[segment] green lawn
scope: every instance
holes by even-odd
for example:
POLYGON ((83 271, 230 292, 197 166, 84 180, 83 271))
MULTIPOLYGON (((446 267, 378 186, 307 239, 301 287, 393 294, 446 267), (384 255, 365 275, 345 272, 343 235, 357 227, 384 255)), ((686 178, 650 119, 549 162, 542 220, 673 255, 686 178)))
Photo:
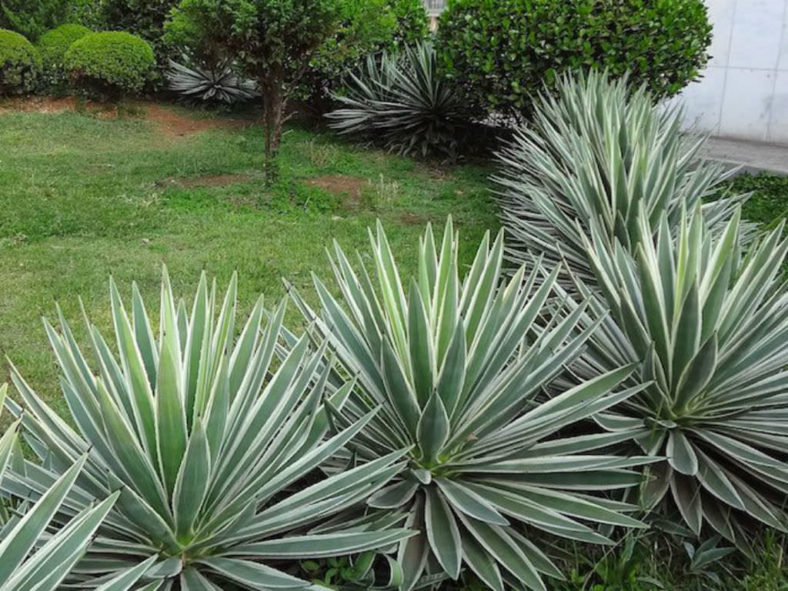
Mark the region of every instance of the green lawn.
MULTIPOLYGON (((281 182, 267 191, 260 177, 262 140, 260 128, 231 126, 178 136, 143 117, 112 121, 73 111, 56 114, 11 112, 0 115, 0 348, 49 401, 60 401, 55 368, 40 320, 42 314, 53 318, 57 301, 83 337, 79 296, 92 320, 108 334, 109 323, 107 281, 110 273, 127 294, 134 279, 156 309, 162 263, 168 267, 176 291, 189 296, 202 269, 224 284, 235 270, 239 272, 241 308, 247 308, 261 291, 275 301, 283 296, 282 276, 312 295, 310 272, 328 273, 325 250, 335 238, 349 251, 367 246, 367 228, 380 218, 388 229, 391 242, 406 269, 412 262, 419 236, 428 220, 441 225, 450 213, 458 221, 467 259, 472 246, 488 228, 497 228, 495 208, 488 191, 489 169, 470 165, 436 169, 376 150, 356 148, 302 128, 290 127, 283 140, 281 182)), ((177 109, 172 114, 190 119, 206 116, 177 109)), ((291 310, 291 326, 299 321, 291 310)), ((8 378, 4 365, 0 379, 8 378)))

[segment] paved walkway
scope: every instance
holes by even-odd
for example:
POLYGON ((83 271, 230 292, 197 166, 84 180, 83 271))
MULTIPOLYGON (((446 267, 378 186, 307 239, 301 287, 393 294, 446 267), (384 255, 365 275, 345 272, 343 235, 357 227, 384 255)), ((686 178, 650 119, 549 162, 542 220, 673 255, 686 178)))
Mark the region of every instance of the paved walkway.
POLYGON ((736 166, 741 166, 750 171, 769 171, 781 174, 788 175, 788 145, 778 145, 719 138, 709 138, 704 149, 708 158, 724 162, 736 166))

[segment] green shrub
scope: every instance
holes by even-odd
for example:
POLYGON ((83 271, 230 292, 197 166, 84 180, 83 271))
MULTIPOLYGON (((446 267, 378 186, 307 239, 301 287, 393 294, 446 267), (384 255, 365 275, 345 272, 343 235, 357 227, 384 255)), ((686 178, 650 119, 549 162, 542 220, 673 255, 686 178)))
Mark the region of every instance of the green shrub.
POLYGON ((93 32, 86 27, 76 24, 65 24, 47 32, 39 38, 38 47, 41 55, 42 63, 45 68, 52 67, 62 67, 64 57, 66 52, 75 41, 93 32))
POLYGON ((73 43, 65 55, 65 66, 76 86, 92 96, 104 98, 113 98, 125 94, 139 93, 150 78, 156 62, 153 51, 149 44, 140 38, 125 32, 100 32, 87 35, 73 43))
POLYGON ((41 62, 38 50, 23 36, 12 31, 0 29, 0 95, 24 94, 34 90, 40 73, 41 62))
POLYGON ((401 467, 403 451, 322 478, 318 466, 339 451, 373 416, 367 416, 337 435, 324 437, 331 422, 323 403, 341 408, 353 383, 328 391, 326 379, 313 381, 323 350, 311 351, 306 336, 280 364, 274 360, 286 307, 281 305, 267 315, 260 297, 246 322, 236 325, 237 283, 234 277, 223 300, 203 275, 190 308, 174 298, 165 273, 156 330, 135 285, 128 312, 114 284, 110 288, 113 347, 89 321, 86 328, 93 348, 89 363, 61 314, 59 330, 48 324, 46 329, 62 373, 61 383, 71 416, 67 424, 14 371, 12 378, 26 409, 13 405, 11 413, 22 420, 28 442, 43 462, 26 473, 12 472, 22 493, 32 494, 43 484, 57 479, 76 458, 84 458, 85 468, 76 480, 78 489, 65 498, 70 512, 90 508, 95 502, 119 496, 86 556, 72 574, 93 588, 113 577, 128 577, 127 585, 101 589, 129 589, 141 575, 148 577, 145 589, 228 589, 258 589, 307 588, 309 584, 280 569, 292 569, 298 559, 340 556, 384 547, 409 537, 413 532, 346 513, 387 483, 401 467), (329 519, 342 511, 342 520, 329 519))
POLYGON ((551 86, 558 75, 570 69, 606 68, 617 77, 629 71, 634 85, 645 83, 656 97, 671 96, 697 77, 709 58, 706 51, 711 39, 711 28, 703 0, 452 0, 440 20, 438 43, 445 72, 468 88, 474 98, 484 109, 518 117, 528 114, 531 94, 541 90, 544 84, 551 86))
POLYGON ((67 79, 64 61, 66 52, 74 42, 91 33, 89 28, 77 24, 65 24, 47 32, 39 38, 38 47, 42 59, 43 73, 48 87, 56 88, 64 85, 67 79))
POLYGON ((593 491, 624 489, 641 482, 639 476, 626 468, 641 464, 639 456, 612 457, 603 448, 628 438, 628 434, 569 436, 572 425, 625 400, 642 388, 616 390, 635 367, 627 365, 544 400, 543 389, 580 353, 591 330, 574 332, 580 314, 564 315, 564 306, 550 303, 557 273, 548 273, 538 264, 522 268, 508 281, 503 275, 503 234, 493 242, 486 235, 465 278, 459 277, 458 238, 449 222, 441 243, 436 244, 430 227, 419 243, 417 273, 402 279, 381 226, 371 237, 372 257, 356 257, 363 267, 354 268, 338 245, 331 263, 343 300, 337 299, 319 279, 314 280, 322 310, 317 314, 291 290, 318 342, 328 341, 341 370, 340 375, 354 375, 358 381, 343 408, 334 413, 333 424, 342 429, 376 408, 378 412, 360 432, 353 449, 353 459, 375 462, 400 449, 408 449, 408 461, 394 482, 373 496, 367 504, 392 518, 406 512, 406 525, 421 534, 400 544, 398 555, 405 578, 400 589, 405 591, 445 576, 456 579, 465 565, 494 591, 510 588, 546 589, 539 575, 562 576, 547 556, 545 535, 597 543, 610 542, 587 522, 637 527, 640 523, 622 514, 634 506, 587 494, 593 491), (371 259, 372 270, 362 265, 371 259))
POLYGON ((402 48, 414 45, 425 40, 429 33, 428 17, 423 0, 387 0, 387 3, 394 15, 397 23, 391 46, 382 49, 402 48))
POLYGON ((178 4, 178 0, 100 0, 100 16, 104 27, 110 30, 120 30, 132 33, 148 41, 154 49, 155 55, 165 63, 167 58, 176 57, 177 53, 165 38, 165 24, 171 12, 178 4))

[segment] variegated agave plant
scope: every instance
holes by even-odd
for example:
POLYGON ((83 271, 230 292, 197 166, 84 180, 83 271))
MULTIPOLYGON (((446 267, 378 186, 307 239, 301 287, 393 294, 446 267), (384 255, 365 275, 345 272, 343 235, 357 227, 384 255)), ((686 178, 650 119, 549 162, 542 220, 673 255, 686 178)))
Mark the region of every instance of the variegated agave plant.
MULTIPOLYGON (((651 385, 613 410, 598 415, 597 421, 611 432, 638 429, 637 441, 645 453, 666 457, 668 461, 649 467, 652 478, 644 490, 646 506, 672 502, 687 525, 699 535, 704 523, 746 550, 746 523, 751 519, 784 531, 788 525, 784 509, 788 498, 788 336, 788 292, 780 270, 788 248, 779 228, 751 246, 745 256, 739 244, 739 215, 738 211, 717 238, 706 226, 699 208, 680 219, 677 237, 673 237, 668 216, 663 214, 656 239, 643 241, 633 253, 619 243, 611 253, 606 238, 596 233, 586 243, 590 260, 611 315, 595 335, 584 361, 591 373, 631 361, 641 361, 640 380, 651 385)), ((650 222, 643 216, 639 222, 646 227, 650 222)))
MULTIPOLYGON (((100 499, 117 498, 87 555, 75 568, 69 583, 79 587, 98 587, 104 591, 119 589, 222 589, 229 583, 248 589, 298 589, 310 585, 282 569, 297 559, 344 555, 391 545, 411 535, 406 529, 389 528, 397 519, 353 519, 336 525, 327 518, 366 499, 402 469, 397 449, 377 461, 295 488, 291 487, 338 451, 375 416, 371 412, 330 438, 323 438, 329 424, 323 406, 325 377, 313 380, 322 355, 310 353, 305 336, 273 372, 272 363, 285 309, 282 304, 266 323, 262 300, 258 301, 235 343, 236 279, 232 281, 221 306, 203 275, 189 315, 184 304, 175 302, 165 273, 161 294, 160 327, 156 338, 139 291, 135 287, 129 316, 113 283, 110 291, 118 357, 93 324, 87 324, 95 355, 94 371, 61 315, 59 332, 47 323, 46 330, 63 373, 61 384, 76 430, 59 418, 14 370, 13 380, 27 409, 11 404, 42 464, 27 462, 6 479, 10 491, 35 490, 57 480, 77 458, 87 456, 73 491, 66 498, 58 517, 64 520, 100 499)), ((341 408, 353 385, 348 383, 332 394, 332 404, 341 408)))
POLYGON ((468 123, 468 114, 459 89, 439 74, 436 50, 430 42, 424 42, 405 49, 401 54, 384 53, 379 56, 369 56, 358 74, 351 74, 346 95, 334 96, 342 107, 327 114, 332 129, 342 134, 349 134, 381 143, 386 148, 403 154, 421 156, 438 155, 450 159, 456 158, 459 138, 468 123))
MULTIPOLYGON (((676 226, 683 207, 693 208, 716 191, 729 176, 719 164, 702 160, 702 140, 682 133, 681 107, 656 107, 646 88, 632 89, 625 78, 614 81, 606 73, 592 72, 585 75, 566 75, 559 80, 554 93, 544 93, 536 100, 533 122, 517 130, 511 144, 498 154, 501 168, 494 180, 499 184, 503 223, 508 233, 508 256, 516 266, 528 260, 529 252, 543 253, 546 261, 554 265, 564 259, 571 270, 584 281, 593 281, 583 242, 583 236, 590 236, 592 222, 599 226, 599 239, 605 241, 610 250, 616 240, 628 251, 633 251, 640 239, 639 217, 641 212, 648 218, 650 231, 655 233, 661 214, 666 211, 672 228, 676 226)), ((729 196, 703 205, 707 223, 722 228, 741 198, 729 196)))
MULTIPOLYGON (((85 462, 85 456, 79 458, 56 480, 50 485, 39 484, 11 511, 8 519, 3 521, 0 528, 0 589, 7 591, 39 590, 49 591, 57 588, 77 562, 83 558, 94 533, 117 499, 117 492, 95 506, 89 506, 79 513, 56 534, 47 536, 47 529, 71 490, 85 462), (31 497, 36 499, 35 504, 29 505, 31 497)), ((18 418, 0 438, 0 480, 2 480, 9 464, 22 462, 21 450, 17 445, 17 433, 20 422, 18 418)), ((0 389, 0 416, 3 408, 8 385, 2 385, 0 389)))
POLYGON ((221 60, 212 64, 201 63, 187 54, 183 54, 181 63, 169 59, 169 68, 166 73, 169 89, 187 101, 215 102, 229 104, 235 104, 256 99, 261 95, 254 81, 242 78, 237 72, 233 60, 221 60))
POLYGON ((557 273, 548 276, 538 264, 529 272, 522 267, 507 284, 502 285, 503 236, 499 235, 492 245, 487 234, 464 281, 458 273, 458 240, 449 221, 439 253, 429 227, 420 245, 418 275, 404 288, 383 229, 371 236, 374 266, 371 276, 362 263, 356 272, 337 244, 332 263, 345 303, 337 300, 318 278, 315 282, 323 313, 315 314, 297 294, 293 295, 320 338, 328 338, 341 367, 359 381, 344 407, 331 414, 336 427, 349 426, 378 406, 381 411, 364 426, 352 447, 357 462, 376 462, 404 446, 411 447, 408 465, 402 469, 397 480, 374 495, 368 504, 383 511, 407 513, 407 525, 421 534, 401 543, 397 555, 406 576, 401 589, 411 589, 423 575, 457 577, 465 564, 492 589, 503 591, 505 584, 545 590, 541 575, 562 576, 529 532, 531 528, 566 538, 599 543, 609 541, 591 526, 595 523, 638 526, 638 522, 622 514, 634 507, 590 494, 638 485, 640 476, 626 469, 644 462, 642 458, 606 456, 602 448, 632 436, 621 433, 558 438, 562 429, 627 399, 640 388, 612 392, 632 371, 632 366, 622 367, 546 400, 541 397, 543 387, 578 355, 593 326, 577 336, 574 332, 584 308, 564 317, 560 309, 538 336, 532 329, 552 291, 557 273))

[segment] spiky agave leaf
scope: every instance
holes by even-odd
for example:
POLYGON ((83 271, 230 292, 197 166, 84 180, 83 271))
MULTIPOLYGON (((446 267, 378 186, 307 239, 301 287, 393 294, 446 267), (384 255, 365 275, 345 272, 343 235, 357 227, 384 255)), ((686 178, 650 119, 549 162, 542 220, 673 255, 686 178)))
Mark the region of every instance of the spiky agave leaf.
POLYGON ((168 88, 186 100, 196 100, 204 102, 219 102, 229 104, 235 104, 259 98, 260 94, 254 81, 241 78, 238 74, 232 60, 221 60, 213 64, 202 63, 187 54, 183 54, 181 63, 169 59, 169 68, 166 73, 168 88))
POLYGON ((363 427, 352 449, 358 461, 373 462, 403 447, 412 447, 408 462, 394 483, 375 494, 368 504, 383 511, 407 513, 407 525, 421 534, 401 543, 398 554, 406 578, 400 588, 411 589, 424 573, 442 572, 455 579, 466 564, 492 589, 502 591, 505 581, 535 589, 545 589, 540 575, 561 576, 535 540, 513 525, 520 523, 561 537, 600 543, 608 541, 586 522, 636 526, 640 523, 622 514, 633 507, 587 494, 638 485, 640 477, 628 469, 644 459, 613 457, 600 450, 631 435, 623 433, 556 438, 560 430, 624 400, 640 388, 613 392, 634 368, 624 366, 544 401, 541 389, 578 355, 593 326, 578 336, 573 334, 583 309, 565 316, 560 309, 539 336, 532 330, 555 283, 556 272, 547 277, 540 265, 520 270, 502 287, 503 236, 491 243, 487 234, 464 281, 458 276, 458 239, 449 220, 441 245, 436 246, 430 227, 420 244, 418 275, 403 285, 382 226, 371 236, 373 271, 368 273, 359 257, 360 269, 356 272, 339 246, 334 248, 333 269, 345 303, 338 301, 318 278, 315 283, 322 308, 320 316, 295 294, 300 307, 321 338, 328 338, 341 367, 359 381, 343 408, 331 414, 335 426, 344 427, 378 406, 381 411, 363 427))
POLYGON ((440 76, 437 70, 436 52, 431 43, 423 42, 405 49, 401 54, 384 53, 380 56, 370 56, 359 74, 351 74, 347 94, 334 97, 344 106, 326 115, 331 121, 330 127, 342 134, 352 134, 380 142, 387 148, 402 154, 426 156, 436 154, 451 158, 456 158, 459 133, 468 121, 459 90, 440 76))
MULTIPOLYGON (((27 409, 11 404, 11 411, 19 416, 33 448, 45 462, 42 467, 27 463, 26 474, 12 473, 5 484, 11 491, 31 489, 56 479, 73 458, 87 455, 85 466, 62 512, 67 515, 94 501, 119 493, 118 503, 110 512, 86 558, 75 568, 74 585, 115 589, 141 578, 148 589, 218 589, 228 581, 248 589, 303 588, 309 584, 277 568, 282 561, 349 554, 389 545, 411 535, 407 530, 391 527, 382 530, 367 522, 314 535, 309 530, 326 518, 366 499, 401 469, 401 451, 296 490, 290 487, 337 452, 374 417, 374 410, 326 440, 328 421, 323 405, 325 379, 314 375, 322 355, 310 351, 305 336, 275 370, 272 362, 285 310, 283 303, 266 322, 261 297, 236 339, 236 277, 221 302, 202 274, 190 315, 183 301, 175 301, 165 272, 161 293, 160 326, 156 336, 141 295, 135 286, 129 315, 113 282, 109 288, 118 355, 114 355, 97 328, 86 321, 96 358, 92 369, 61 314, 59 332, 47 323, 46 330, 63 373, 61 383, 76 429, 63 422, 14 370, 12 378, 27 409)), ((340 408, 353 385, 349 382, 334 393, 330 402, 340 408)))
MULTIPOLYGON (((61 476, 48 487, 38 487, 0 528, 0 588, 4 591, 20 591, 34 589, 49 591, 57 588, 77 562, 84 556, 96 530, 117 499, 117 494, 109 495, 107 499, 97 505, 87 507, 76 515, 58 531, 51 533, 52 524, 71 490, 86 460, 84 455, 63 472, 61 476), (36 503, 29 504, 34 498, 36 503)), ((17 463, 19 458, 11 458, 16 452, 17 436, 20 420, 16 419, 0 438, 0 481, 5 477, 6 470, 11 463, 17 463)), ((0 388, 0 416, 3 408, 8 385, 3 384, 0 388)))
MULTIPOLYGON (((609 412, 599 414, 597 421, 612 433, 636 428, 638 444, 648 453, 668 460, 651 468, 652 481, 644 488, 644 503, 653 506, 663 501, 674 503, 685 523, 698 535, 705 522, 724 537, 746 548, 745 526, 748 518, 785 531, 788 521, 784 509, 788 491, 788 319, 788 291, 780 276, 788 245, 778 228, 755 244, 743 255, 738 236, 740 215, 738 210, 719 236, 707 229, 700 209, 681 216, 677 238, 671 235, 669 215, 661 216, 657 238, 642 242, 633 253, 619 243, 610 253, 606 239, 595 233, 586 245, 597 280, 612 315, 595 336, 579 370, 581 374, 631 361, 640 362, 639 380, 651 383, 646 389, 609 412)), ((645 226, 651 223, 642 215, 640 223, 645 226)))
MULTIPOLYGON (((528 259, 528 251, 543 253, 549 264, 565 260, 573 272, 586 282, 593 280, 581 237, 590 236, 592 223, 598 225, 600 237, 611 248, 615 240, 631 253, 640 240, 639 216, 642 211, 649 222, 649 231, 655 234, 660 216, 666 211, 672 228, 676 226, 683 206, 691 209, 717 191, 730 174, 719 164, 703 160, 701 152, 704 139, 682 133, 681 106, 657 107, 645 88, 632 89, 626 79, 612 80, 607 73, 592 72, 584 75, 565 75, 559 79, 554 93, 544 93, 536 100, 533 120, 528 126, 518 129, 510 145, 499 153, 500 171, 495 178, 499 188, 503 224, 507 228, 509 242, 508 257, 518 266, 528 259)), ((726 197, 703 205, 708 225, 723 227, 741 197, 726 197)))

